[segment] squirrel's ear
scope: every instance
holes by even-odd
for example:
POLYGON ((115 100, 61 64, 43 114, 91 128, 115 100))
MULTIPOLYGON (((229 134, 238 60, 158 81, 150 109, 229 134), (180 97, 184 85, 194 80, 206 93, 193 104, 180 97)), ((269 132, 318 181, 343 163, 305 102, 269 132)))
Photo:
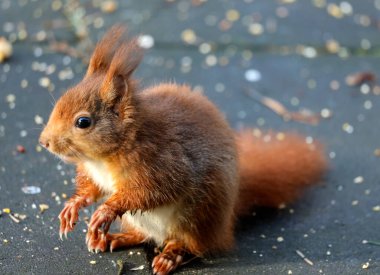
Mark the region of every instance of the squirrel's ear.
POLYGON ((106 72, 109 66, 116 51, 120 46, 122 44, 127 41, 127 30, 126 26, 120 25, 115 25, 109 29, 105 34, 102 39, 98 42, 96 46, 93 54, 90 60, 88 69, 85 78, 97 72, 106 72))
POLYGON ((118 97, 119 98, 127 93, 127 95, 131 96, 133 91, 129 90, 128 84, 128 80, 139 64, 142 58, 142 49, 138 46, 137 37, 128 42, 121 45, 116 51, 113 57, 110 65, 100 89, 100 94, 103 101, 113 104, 117 101, 118 97))

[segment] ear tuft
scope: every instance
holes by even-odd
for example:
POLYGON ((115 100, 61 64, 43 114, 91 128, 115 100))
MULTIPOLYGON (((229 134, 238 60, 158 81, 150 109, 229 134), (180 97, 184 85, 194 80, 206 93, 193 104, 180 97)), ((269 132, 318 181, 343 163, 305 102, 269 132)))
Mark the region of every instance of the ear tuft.
POLYGON ((119 24, 111 27, 105 34, 102 39, 98 42, 96 46, 93 54, 90 60, 89 66, 86 75, 86 77, 98 72, 106 72, 109 66, 116 51, 121 45, 127 41, 127 28, 123 25, 119 24))
POLYGON ((116 51, 113 57, 110 65, 100 90, 101 96, 104 100, 113 101, 123 95, 127 92, 130 97, 133 91, 128 91, 128 81, 133 72, 135 71, 141 61, 143 54, 143 50, 139 47, 137 37, 131 40, 120 45, 116 51))

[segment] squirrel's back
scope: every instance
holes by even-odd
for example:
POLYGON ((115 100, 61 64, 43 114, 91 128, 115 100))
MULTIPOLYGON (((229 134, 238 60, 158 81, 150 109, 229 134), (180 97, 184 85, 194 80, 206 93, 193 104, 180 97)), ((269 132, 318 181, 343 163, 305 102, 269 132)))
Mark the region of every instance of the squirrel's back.
MULTIPOLYGON (((230 165, 229 159, 233 162, 237 161, 234 133, 220 111, 204 96, 200 93, 192 90, 187 85, 165 84, 161 84, 143 91, 138 95, 141 111, 145 117, 141 120, 147 124, 140 127, 144 131, 150 131, 156 127, 159 132, 160 141, 164 140, 167 142, 178 142, 183 148, 186 155, 189 159, 196 170, 195 172, 199 175, 200 170, 206 171, 210 165, 217 165, 220 161, 220 165, 230 165)), ((229 168, 236 174, 236 164, 229 168)), ((152 142, 152 135, 147 138, 152 142)))

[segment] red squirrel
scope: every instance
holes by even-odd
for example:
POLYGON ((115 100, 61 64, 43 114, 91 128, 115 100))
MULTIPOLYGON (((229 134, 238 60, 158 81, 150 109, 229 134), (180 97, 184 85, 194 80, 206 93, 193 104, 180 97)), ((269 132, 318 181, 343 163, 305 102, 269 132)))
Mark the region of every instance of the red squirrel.
POLYGON ((238 134, 232 130, 219 110, 202 94, 191 90, 187 85, 161 84, 140 91, 137 82, 131 77, 142 58, 142 51, 138 45, 138 39, 128 39, 126 28, 119 25, 111 28, 96 46, 84 79, 74 87, 70 89, 58 100, 40 137, 40 144, 65 161, 77 165, 75 194, 68 200, 59 216, 61 237, 74 229, 80 209, 103 199, 102 203, 93 214, 89 223, 86 239, 88 250, 98 252, 150 242, 161 248, 161 252, 153 259, 152 268, 154 274, 167 274, 175 270, 182 262, 185 254, 201 256, 230 249, 234 242, 234 225, 237 216, 247 213, 254 206, 277 207, 281 204, 293 201, 305 187, 318 181, 327 166, 322 147, 316 143, 307 144, 304 137, 293 134, 268 134, 265 139, 255 137, 250 129, 238 134), (110 224, 118 217, 122 218, 120 233, 109 233, 110 224))

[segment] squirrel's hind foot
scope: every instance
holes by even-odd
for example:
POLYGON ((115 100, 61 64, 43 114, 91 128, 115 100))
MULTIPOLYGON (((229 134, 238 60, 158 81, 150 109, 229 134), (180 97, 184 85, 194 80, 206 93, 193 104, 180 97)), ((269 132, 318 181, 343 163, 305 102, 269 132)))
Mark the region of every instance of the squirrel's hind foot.
POLYGON ((152 267, 153 269, 153 274, 158 275, 166 275, 175 270, 183 261, 183 257, 186 252, 183 245, 179 242, 175 240, 169 240, 166 244, 162 252, 153 259, 152 267))

